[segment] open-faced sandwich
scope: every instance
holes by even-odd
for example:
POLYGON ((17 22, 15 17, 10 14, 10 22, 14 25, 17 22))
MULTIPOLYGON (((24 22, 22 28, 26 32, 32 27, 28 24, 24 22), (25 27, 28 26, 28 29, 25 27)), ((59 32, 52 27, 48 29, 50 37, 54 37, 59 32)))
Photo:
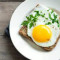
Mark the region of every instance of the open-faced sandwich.
POLYGON ((40 7, 39 3, 33 10, 34 11, 30 11, 32 12, 27 16, 26 15, 26 20, 22 22, 21 26, 22 24, 22 26, 19 31, 19 35, 20 34, 25 37, 29 40, 31 40, 37 45, 41 47, 45 50, 48 50, 49 51, 53 49, 56 45, 59 39, 60 34, 59 33, 59 25, 60 27, 59 20, 59 15, 55 12, 49 8, 46 7, 41 5, 40 7))

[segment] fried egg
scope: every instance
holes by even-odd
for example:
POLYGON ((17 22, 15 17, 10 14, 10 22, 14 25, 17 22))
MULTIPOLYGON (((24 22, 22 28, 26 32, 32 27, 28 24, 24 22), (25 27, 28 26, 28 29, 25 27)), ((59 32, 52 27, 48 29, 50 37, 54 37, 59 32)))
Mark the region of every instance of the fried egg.
MULTIPOLYGON (((38 46, 47 47, 54 45, 59 35, 59 27, 58 27, 56 22, 54 23, 52 23, 52 21, 49 17, 49 13, 51 13, 53 11, 51 9, 49 10, 50 9, 44 6, 39 6, 35 8, 34 11, 33 10, 30 14, 32 14, 34 17, 35 13, 36 12, 33 12, 37 10, 41 13, 39 14, 45 14, 45 17, 39 16, 37 21, 36 22, 34 27, 33 25, 30 29, 29 27, 30 23, 28 24, 27 29, 27 35, 32 38, 32 39, 38 46), (51 22, 51 24, 47 25, 49 24, 46 25, 47 22, 51 22), (48 10, 50 11, 47 11, 48 10), (46 19, 47 18, 49 19, 46 19)), ((53 15, 56 14, 57 16, 57 20, 59 20, 59 17, 57 13, 55 12, 52 13, 51 17, 54 18, 53 15)))

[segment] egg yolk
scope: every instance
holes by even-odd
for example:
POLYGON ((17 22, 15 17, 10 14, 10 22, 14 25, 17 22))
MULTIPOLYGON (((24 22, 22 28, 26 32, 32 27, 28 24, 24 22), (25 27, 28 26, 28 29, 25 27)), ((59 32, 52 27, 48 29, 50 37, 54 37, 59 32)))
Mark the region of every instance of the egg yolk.
POLYGON ((34 27, 32 32, 32 36, 35 41, 38 42, 45 43, 43 42, 48 42, 50 39, 52 35, 52 32, 50 28, 46 25, 39 25, 35 27, 34 27))

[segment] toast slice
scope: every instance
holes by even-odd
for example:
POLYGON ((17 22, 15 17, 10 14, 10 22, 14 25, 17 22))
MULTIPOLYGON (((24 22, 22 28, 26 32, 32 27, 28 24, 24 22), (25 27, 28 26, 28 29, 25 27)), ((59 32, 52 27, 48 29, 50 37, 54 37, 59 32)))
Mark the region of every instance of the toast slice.
MULTIPOLYGON (((26 26, 22 26, 20 30, 19 29, 19 34, 25 37, 33 42, 33 41, 27 34, 27 27, 26 26)), ((59 35, 54 45, 53 45, 49 47, 40 47, 47 51, 49 51, 53 49, 56 45, 60 37, 60 35, 59 35)))
MULTIPOLYGON (((19 29, 19 34, 25 37, 33 42, 33 39, 32 41, 31 36, 30 38, 27 34, 27 27, 26 26, 22 26, 20 30, 19 29)), ((56 45, 60 37, 60 35, 59 35, 54 45, 53 45, 49 47, 40 47, 47 51, 49 51, 53 49, 56 45)), ((38 7, 40 5, 38 4, 35 6, 38 7)), ((33 10, 35 8, 34 6, 33 10)))

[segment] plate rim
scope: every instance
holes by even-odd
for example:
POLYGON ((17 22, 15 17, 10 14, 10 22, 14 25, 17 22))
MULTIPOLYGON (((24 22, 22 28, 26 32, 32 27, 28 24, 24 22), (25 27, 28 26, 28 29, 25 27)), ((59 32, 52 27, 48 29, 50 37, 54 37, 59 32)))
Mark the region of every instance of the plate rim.
POLYGON ((20 54, 24 57, 28 59, 30 59, 28 57, 24 55, 18 50, 13 42, 11 35, 11 31, 10 33, 11 29, 10 31, 11 25, 11 21, 14 14, 17 9, 23 4, 27 1, 29 0, 25 0, 25 1, 19 4, 12 14, 10 21, 9 30, 10 34, 10 38, 12 43, 14 47, 18 52, 20 54))
MULTIPOLYGON (((25 57, 29 59, 29 57, 25 56, 27 55, 22 54, 23 53, 19 51, 14 44, 11 36, 11 32, 10 35, 12 43, 16 50, 25 57)), ((20 4, 19 5, 15 10, 12 15, 13 16, 16 10, 24 3, 25 5, 25 2, 28 0, 25 1, 20 4)), ((11 24, 12 17, 11 16, 10 24, 11 24)), ((9 27, 9 33, 10 31, 10 26, 9 27)))

